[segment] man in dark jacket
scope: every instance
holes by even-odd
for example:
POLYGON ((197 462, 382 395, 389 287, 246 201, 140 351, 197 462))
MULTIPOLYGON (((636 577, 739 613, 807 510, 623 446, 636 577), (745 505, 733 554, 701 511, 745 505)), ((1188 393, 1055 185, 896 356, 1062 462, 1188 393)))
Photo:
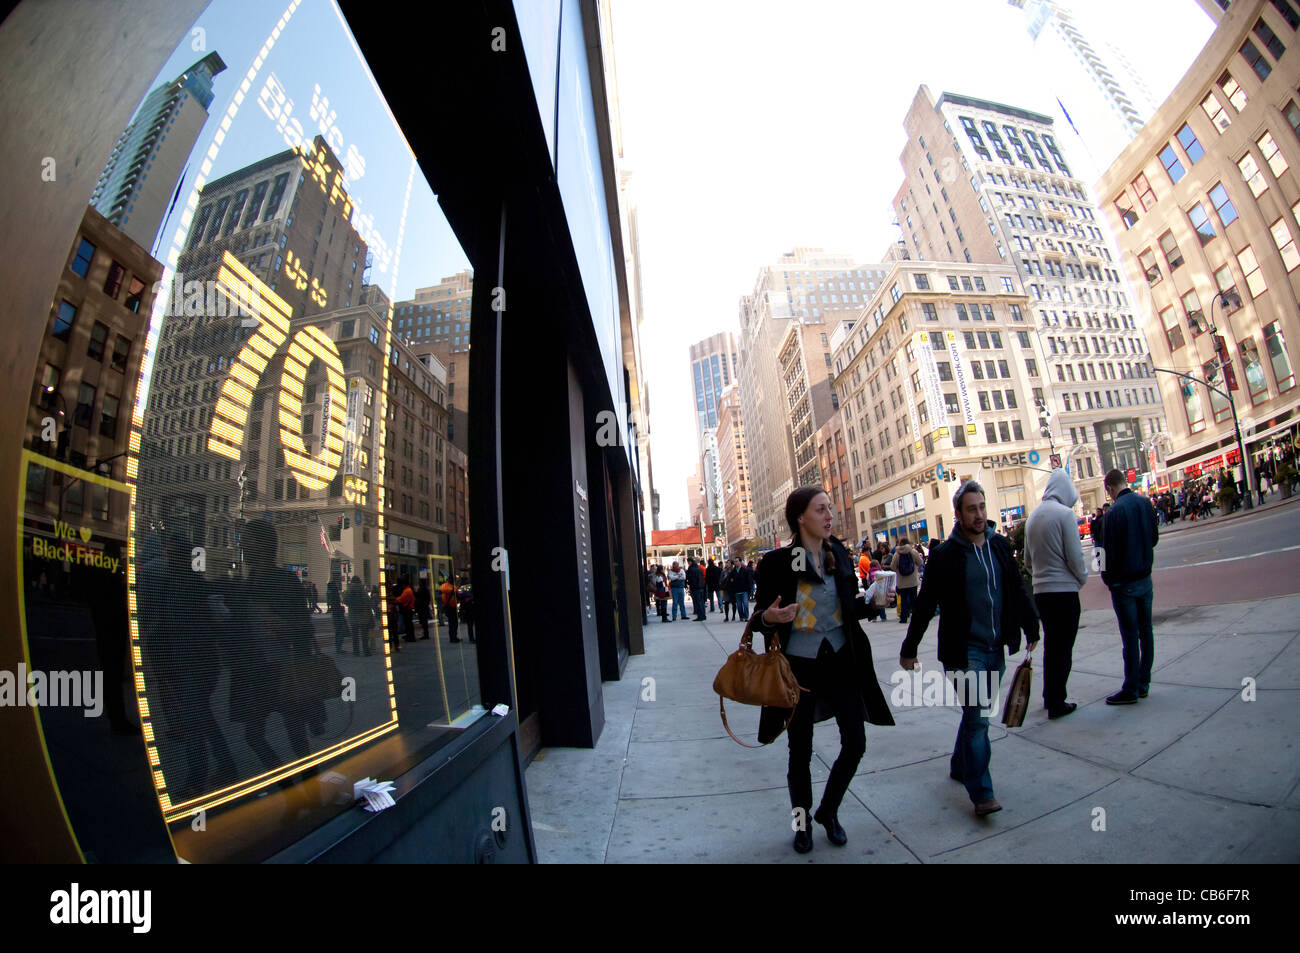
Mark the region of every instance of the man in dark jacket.
POLYGON ((899 657, 903 670, 915 669, 917 649, 936 608, 940 608, 938 659, 950 674, 978 673, 954 679, 963 713, 950 764, 950 778, 964 781, 978 817, 1002 810, 995 797, 989 768, 991 748, 988 738, 989 701, 994 698, 1005 672, 1004 647, 1014 653, 1019 651, 1021 631, 1025 634, 1030 652, 1037 646, 1040 620, 1025 588, 1008 540, 988 526, 984 490, 970 479, 960 486, 954 498, 954 529, 948 540, 931 550, 926 573, 899 657), (986 679, 975 692, 976 679, 986 679))
POLYGON ((1113 468, 1105 477, 1105 489, 1113 502, 1105 516, 1104 544, 1101 575, 1110 592, 1122 639, 1125 676, 1121 690, 1105 699, 1110 705, 1131 704, 1148 695, 1154 656, 1154 640, 1152 622, 1153 586, 1151 576, 1154 548, 1158 541, 1158 521, 1151 501, 1128 488, 1124 472, 1113 468))
POLYGON ((721 602, 720 593, 721 569, 711 557, 707 562, 707 567, 705 571, 705 582, 708 594, 709 611, 717 611, 717 603, 721 602))
POLYGON ((707 621, 707 616, 705 611, 706 599, 706 585, 705 574, 693 557, 689 557, 686 575, 687 586, 690 590, 696 616, 694 621, 707 621))

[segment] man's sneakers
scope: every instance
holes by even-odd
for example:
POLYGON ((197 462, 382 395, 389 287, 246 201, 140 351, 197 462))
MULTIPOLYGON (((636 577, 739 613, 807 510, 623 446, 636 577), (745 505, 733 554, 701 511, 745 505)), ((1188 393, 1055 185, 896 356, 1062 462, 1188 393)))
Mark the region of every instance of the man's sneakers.
POLYGON ((1077 709, 1077 703, 1064 703, 1061 707, 1049 710, 1048 715, 1049 720, 1054 720, 1069 715, 1077 709))
POLYGON ((1138 693, 1130 691, 1120 691, 1106 698, 1106 704, 1111 705, 1126 705, 1135 704, 1140 697, 1138 693))
POLYGON ((977 817, 983 817, 1002 810, 1002 807, 996 799, 992 799, 976 804, 974 810, 977 817))

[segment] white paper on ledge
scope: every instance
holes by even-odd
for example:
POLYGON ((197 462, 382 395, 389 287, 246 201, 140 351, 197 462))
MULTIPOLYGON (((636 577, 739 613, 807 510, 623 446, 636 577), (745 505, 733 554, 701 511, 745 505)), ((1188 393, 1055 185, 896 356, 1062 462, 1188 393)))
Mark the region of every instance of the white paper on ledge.
POLYGON ((377 781, 372 778, 366 778, 354 783, 354 798, 359 799, 364 798, 366 802, 366 811, 377 812, 395 805, 395 801, 390 794, 396 788, 392 781, 377 781))

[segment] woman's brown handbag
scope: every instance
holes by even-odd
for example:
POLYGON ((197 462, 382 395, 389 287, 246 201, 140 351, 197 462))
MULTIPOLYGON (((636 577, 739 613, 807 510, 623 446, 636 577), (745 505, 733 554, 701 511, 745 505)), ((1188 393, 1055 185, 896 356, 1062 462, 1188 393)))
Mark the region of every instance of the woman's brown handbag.
POLYGON ((1025 660, 1018 666, 1008 687, 1003 719, 1003 724, 1007 727, 1021 727, 1030 702, 1032 691, 1032 655, 1027 654, 1025 660))
POLYGON ((749 745, 737 738, 728 725, 723 701, 728 698, 743 704, 792 709, 783 731, 790 725, 802 690, 796 679, 775 635, 770 636, 768 651, 760 655, 752 650, 752 620, 746 625, 738 649, 729 656, 715 678, 713 688, 719 695, 720 712, 724 727, 733 740, 745 747, 756 748, 764 745, 749 745))

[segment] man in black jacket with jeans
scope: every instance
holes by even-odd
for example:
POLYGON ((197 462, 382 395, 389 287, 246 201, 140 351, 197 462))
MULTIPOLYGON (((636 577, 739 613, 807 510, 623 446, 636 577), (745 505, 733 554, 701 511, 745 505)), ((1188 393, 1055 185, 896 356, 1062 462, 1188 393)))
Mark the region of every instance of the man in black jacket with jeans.
POLYGON ((688 568, 686 572, 686 582, 690 591, 696 614, 694 621, 708 621, 705 609, 706 601, 706 585, 705 574, 694 558, 690 557, 688 561, 688 568))
POLYGON ((987 525, 984 488, 968 479, 959 488, 954 498, 954 529, 950 538, 930 551, 926 573, 900 654, 900 665, 905 671, 916 667, 917 648, 935 612, 940 607, 938 658, 954 681, 963 714, 950 763, 950 778, 964 782, 978 817, 1002 810, 993 790, 989 764, 992 750, 987 736, 990 706, 1005 672, 1004 648, 1018 653, 1023 630, 1031 653, 1039 640, 1039 620, 1014 559, 1009 541, 987 525), (978 678, 981 687, 973 692, 978 678))
POLYGON ((1158 541, 1158 520, 1150 500, 1129 490, 1124 472, 1113 468, 1105 477, 1105 489, 1113 502, 1105 516, 1101 575, 1110 592, 1122 639, 1125 677, 1121 690, 1105 699, 1109 705, 1133 704, 1148 695, 1154 658, 1154 640, 1152 622, 1153 588, 1152 582, 1153 550, 1158 541))

